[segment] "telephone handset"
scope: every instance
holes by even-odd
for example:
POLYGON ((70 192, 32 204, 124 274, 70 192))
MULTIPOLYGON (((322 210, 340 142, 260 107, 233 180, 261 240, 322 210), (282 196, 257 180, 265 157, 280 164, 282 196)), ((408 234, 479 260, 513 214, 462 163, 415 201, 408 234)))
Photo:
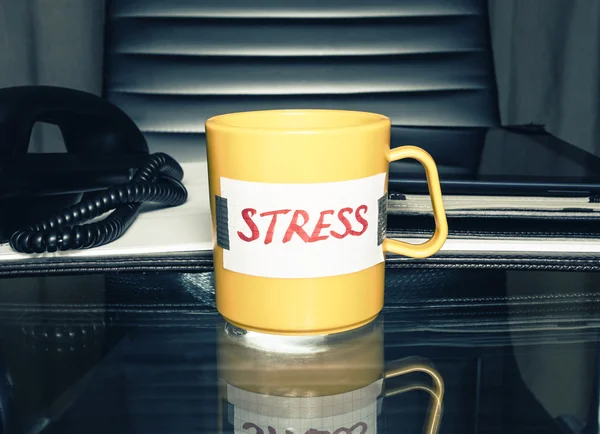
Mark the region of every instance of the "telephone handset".
POLYGON ((33 126, 37 122, 44 122, 58 126, 63 136, 66 148, 69 153, 148 153, 148 147, 144 137, 134 122, 119 108, 107 100, 89 93, 67 88, 48 86, 23 86, 0 89, 0 156, 15 155, 27 153, 33 126))
POLYGON ((182 183, 183 169, 173 158, 163 153, 150 154, 146 140, 136 124, 117 106, 93 94, 67 88, 48 86, 24 86, 0 89, 0 242, 8 240, 15 251, 26 253, 38 253, 91 248, 109 243, 120 237, 138 216, 142 202, 156 202, 168 206, 179 206, 187 201, 187 192, 182 183), (27 153, 33 128, 37 121, 56 125, 62 133, 67 153, 39 154, 27 153), (110 214, 102 220, 84 224, 112 210, 110 214), (28 226, 18 228, 25 221, 32 221, 28 226))

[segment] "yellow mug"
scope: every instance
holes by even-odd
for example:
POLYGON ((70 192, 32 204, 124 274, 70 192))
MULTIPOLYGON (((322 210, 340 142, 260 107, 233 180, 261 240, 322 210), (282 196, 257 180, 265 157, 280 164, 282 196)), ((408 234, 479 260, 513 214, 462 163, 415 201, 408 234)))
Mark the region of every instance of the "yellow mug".
POLYGON ((427 257, 439 251, 447 237, 448 230, 436 164, 428 153, 414 145, 390 149, 391 121, 381 114, 339 110, 271 110, 235 113, 211 117, 206 123, 208 168, 214 251, 214 271, 217 309, 226 320, 240 328, 275 334, 303 335, 335 333, 359 327, 373 320, 383 307, 385 260, 386 252, 417 258, 427 257), (431 196, 436 226, 432 239, 418 246, 385 238, 389 162, 412 157, 424 166, 431 196))

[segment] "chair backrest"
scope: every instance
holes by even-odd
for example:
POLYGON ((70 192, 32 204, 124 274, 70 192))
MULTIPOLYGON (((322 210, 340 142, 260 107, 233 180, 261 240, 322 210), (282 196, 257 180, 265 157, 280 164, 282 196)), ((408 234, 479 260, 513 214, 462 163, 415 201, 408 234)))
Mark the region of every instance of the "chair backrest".
POLYGON ((204 155, 204 121, 210 116, 227 112, 276 108, 338 108, 378 112, 389 116, 393 121, 392 146, 414 143, 438 154, 442 152, 462 166, 472 168, 478 158, 486 127, 498 125, 499 120, 489 34, 486 2, 481 0, 456 0, 444 2, 437 0, 253 0, 108 0, 104 95, 125 110, 138 124, 146 136, 152 151, 163 150, 183 160, 197 159, 204 155))

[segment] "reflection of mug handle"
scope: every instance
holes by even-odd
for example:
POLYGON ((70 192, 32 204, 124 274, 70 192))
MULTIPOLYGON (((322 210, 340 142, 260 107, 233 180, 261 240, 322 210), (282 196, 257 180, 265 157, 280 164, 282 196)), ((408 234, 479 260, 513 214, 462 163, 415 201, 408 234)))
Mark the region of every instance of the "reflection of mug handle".
POLYGON ((431 404, 428 423, 426 424, 424 434, 435 434, 439 431, 439 427, 442 411, 442 405, 444 394, 444 384, 441 375, 431 365, 424 361, 419 361, 415 362, 415 359, 407 359, 400 362, 399 366, 393 367, 387 370, 384 375, 384 379, 388 379, 412 373, 420 372, 425 373, 431 377, 433 381, 433 387, 422 383, 416 383, 384 391, 384 397, 389 397, 410 391, 419 390, 425 391, 431 395, 431 404))
POLYGON ((413 146, 403 146, 395 148, 390 151, 390 162, 407 158, 411 158, 420 162, 424 167, 426 174, 428 187, 432 202, 433 213, 436 226, 434 235, 425 243, 416 245, 389 239, 385 239, 383 245, 383 251, 414 258, 423 258, 431 256, 440 250, 444 244, 448 235, 448 228, 437 168, 435 162, 429 153, 420 148, 413 146))

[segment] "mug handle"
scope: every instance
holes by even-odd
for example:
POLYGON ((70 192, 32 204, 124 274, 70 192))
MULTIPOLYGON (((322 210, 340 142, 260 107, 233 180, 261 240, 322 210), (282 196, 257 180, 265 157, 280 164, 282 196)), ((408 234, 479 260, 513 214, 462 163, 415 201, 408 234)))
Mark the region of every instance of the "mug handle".
POLYGON ((411 158, 416 160, 422 164, 426 173, 428 187, 432 202, 433 213, 436 226, 434 234, 429 240, 421 244, 412 244, 393 240, 386 238, 383 243, 383 251, 414 258, 423 258, 431 256, 440 250, 446 241, 448 234, 448 228, 442 195, 438 172, 435 162, 429 153, 422 149, 414 146, 403 146, 390 150, 390 162, 397 161, 402 159, 411 158))
POLYGON ((438 433, 442 414, 442 406, 444 395, 444 383, 441 375, 431 364, 424 360, 420 360, 412 358, 408 358, 399 362, 397 366, 388 368, 384 375, 384 380, 416 372, 425 373, 431 377, 433 381, 433 386, 421 382, 394 388, 384 389, 383 396, 386 398, 400 394, 416 390, 421 390, 430 394, 431 398, 431 403, 429 413, 429 417, 424 429, 424 434, 434 434, 438 433))

